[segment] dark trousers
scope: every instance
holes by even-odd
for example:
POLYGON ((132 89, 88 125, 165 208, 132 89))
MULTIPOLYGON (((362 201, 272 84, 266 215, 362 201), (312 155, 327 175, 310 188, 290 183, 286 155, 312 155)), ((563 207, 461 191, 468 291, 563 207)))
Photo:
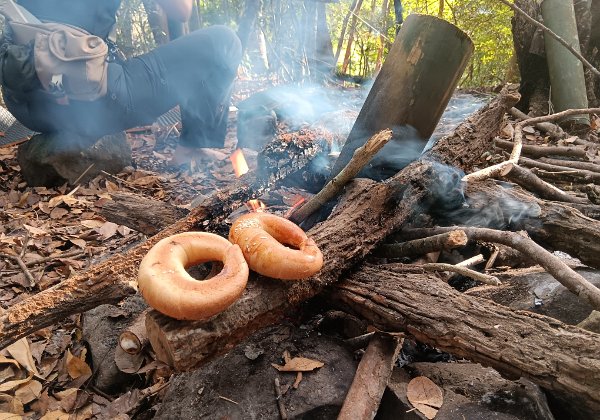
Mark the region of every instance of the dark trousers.
POLYGON ((32 130, 40 132, 63 132, 74 133, 84 141, 94 141, 102 136, 138 126, 151 124, 158 117, 175 106, 180 105, 183 126, 180 143, 189 147, 223 147, 226 129, 231 91, 241 57, 241 44, 235 33, 227 27, 216 26, 196 31, 159 47, 148 53, 128 60, 122 63, 110 63, 108 73, 108 92, 106 96, 95 101, 71 101, 66 105, 60 105, 43 92, 37 92, 26 96, 14 94, 5 88, 4 98, 8 108, 19 121, 32 130))

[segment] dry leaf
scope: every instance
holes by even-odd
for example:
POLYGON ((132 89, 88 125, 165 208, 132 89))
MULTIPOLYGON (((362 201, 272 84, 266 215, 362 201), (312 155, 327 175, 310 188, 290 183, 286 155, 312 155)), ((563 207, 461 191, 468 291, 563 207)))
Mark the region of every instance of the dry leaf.
POLYGON ((14 389, 21 385, 30 381, 33 377, 33 375, 31 375, 24 379, 11 381, 0 384, 0 392, 6 392, 14 389))
POLYGON ((423 376, 412 379, 408 384, 407 389, 407 397, 409 401, 415 408, 429 419, 434 419, 443 402, 443 393, 440 387, 428 378, 423 376))
POLYGON ((0 420, 16 420, 24 418, 20 415, 12 413, 0 412, 0 420))
POLYGON ((59 219, 67 215, 70 212, 66 209, 61 207, 56 207, 52 209, 50 213, 50 217, 53 219, 59 219))
POLYGON ((91 377, 92 371, 88 364, 83 360, 75 356, 67 349, 67 368, 69 375, 72 379, 76 379, 86 375, 91 377))
POLYGON ((118 225, 112 222, 106 222, 98 229, 95 230, 102 235, 104 239, 108 239, 113 236, 117 233, 118 225))
POLYGON ((77 399, 77 395, 78 389, 74 388, 67 388, 66 390, 59 392, 54 393, 54 397, 58 400, 61 408, 66 412, 71 412, 75 406, 77 399))
POLYGON ((288 361, 287 361, 285 365, 279 365, 272 363, 273 367, 280 371, 289 372, 303 372, 312 371, 325 365, 323 363, 315 360, 299 357, 295 357, 288 361))
POLYGON ((86 245, 86 241, 82 239, 75 238, 71 238, 68 240, 78 247, 82 249, 85 249, 86 245))
POLYGON ((40 397, 43 388, 41 383, 35 380, 33 380, 19 387, 15 392, 15 397, 19 399, 23 404, 27 404, 31 402, 40 397))
POLYGON ((16 366, 18 368, 20 368, 20 366, 18 362, 16 360, 8 358, 0 354, 0 364, 12 364, 16 366))
POLYGON ((33 359, 29 345, 29 343, 25 337, 7 347, 7 350, 14 359, 22 366, 30 372, 36 375, 39 375, 33 359))
POLYGON ((23 227, 28 231, 30 235, 35 236, 33 237, 46 235, 48 234, 45 230, 32 226, 25 224, 23 224, 23 227))
POLYGON ((101 220, 96 220, 93 219, 89 220, 81 220, 81 225, 88 228, 95 229, 99 228, 103 226, 105 222, 101 220))
POLYGON ((46 413, 42 418, 41 416, 40 420, 69 420, 69 414, 61 410, 56 410, 46 413))

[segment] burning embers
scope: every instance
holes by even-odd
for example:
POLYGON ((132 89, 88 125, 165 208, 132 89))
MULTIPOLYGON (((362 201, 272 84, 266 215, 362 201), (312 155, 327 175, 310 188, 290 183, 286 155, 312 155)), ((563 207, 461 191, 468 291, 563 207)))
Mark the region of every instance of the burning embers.
MULTIPOLYGON (((249 171, 249 167, 246 160, 244 155, 241 149, 236 149, 230 157, 235 174, 238 178, 245 174, 249 171)), ((254 200, 249 200, 246 204, 246 206, 250 212, 265 212, 266 206, 262 201, 257 199, 252 199, 254 200)))

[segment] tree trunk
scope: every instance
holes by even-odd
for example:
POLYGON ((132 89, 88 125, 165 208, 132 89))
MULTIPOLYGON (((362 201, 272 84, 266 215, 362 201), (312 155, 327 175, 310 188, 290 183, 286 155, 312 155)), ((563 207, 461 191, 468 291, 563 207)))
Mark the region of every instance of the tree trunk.
POLYGON ((359 0, 353 0, 353 1, 348 12, 343 19, 341 31, 339 36, 336 50, 334 58, 334 63, 336 66, 342 49, 349 20, 357 6, 359 0))
POLYGON ((163 10, 152 0, 143 0, 144 7, 147 15, 149 24, 156 44, 161 45, 167 43, 169 40, 167 19, 163 10))
POLYGON ((481 300, 459 293, 433 275, 396 272, 393 268, 379 267, 364 267, 345 281, 338 284, 331 297, 345 309, 349 309, 370 321, 378 328, 387 331, 406 331, 420 341, 447 352, 494 368, 504 375, 515 378, 525 377, 571 402, 569 409, 585 418, 600 411, 600 335, 595 334, 544 316, 521 311, 515 311, 487 300, 481 300))
POLYGON ((352 18, 351 20, 346 49, 341 71, 342 74, 346 74, 348 66, 350 61, 352 50, 355 32, 358 21, 358 14, 360 13, 360 9, 362 5, 363 0, 357 0, 356 6, 354 10, 352 10, 352 18))

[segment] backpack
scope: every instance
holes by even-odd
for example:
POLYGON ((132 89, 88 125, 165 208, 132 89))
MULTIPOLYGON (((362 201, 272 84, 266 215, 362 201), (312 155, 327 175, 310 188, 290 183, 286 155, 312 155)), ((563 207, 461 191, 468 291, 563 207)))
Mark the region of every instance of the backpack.
POLYGON ((46 92, 55 97, 59 103, 66 103, 69 99, 85 101, 92 101, 103 97, 107 91, 107 80, 109 47, 103 39, 75 26, 52 22, 26 23, 11 19, 8 23, 9 30, 2 49, 0 70, 2 84, 14 91, 16 86, 21 93, 31 90, 37 85, 46 92), (17 81, 14 75, 25 69, 24 77, 17 81), (29 86, 26 78, 31 78, 31 69, 35 69, 36 80, 29 80, 29 86), (33 61, 33 66, 24 59, 33 61))

